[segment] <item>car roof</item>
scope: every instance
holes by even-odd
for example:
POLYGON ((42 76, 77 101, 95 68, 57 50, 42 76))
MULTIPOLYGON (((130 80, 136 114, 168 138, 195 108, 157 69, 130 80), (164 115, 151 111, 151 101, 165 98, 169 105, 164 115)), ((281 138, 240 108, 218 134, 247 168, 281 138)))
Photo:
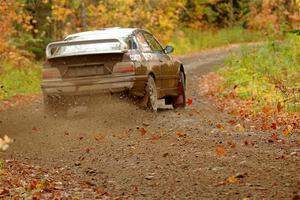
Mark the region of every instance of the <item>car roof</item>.
POLYGON ((96 39, 115 38, 123 38, 128 36, 132 34, 138 28, 125 28, 116 27, 112 28, 106 28, 104 29, 91 31, 81 32, 73 34, 67 36, 64 40, 77 40, 96 39))

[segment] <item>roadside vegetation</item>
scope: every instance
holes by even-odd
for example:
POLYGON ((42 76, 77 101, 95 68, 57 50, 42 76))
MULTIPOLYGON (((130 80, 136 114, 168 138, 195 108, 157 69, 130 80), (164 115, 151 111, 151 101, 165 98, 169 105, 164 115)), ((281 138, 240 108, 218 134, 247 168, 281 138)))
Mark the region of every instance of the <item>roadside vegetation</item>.
POLYGON ((181 55, 217 47, 230 45, 231 44, 236 44, 262 41, 267 37, 261 32, 248 30, 244 28, 236 26, 238 27, 215 30, 198 31, 190 29, 185 29, 175 32, 171 39, 171 43, 175 48, 175 55, 181 55))
POLYGON ((244 46, 238 51, 232 53, 225 62, 225 67, 217 69, 217 72, 212 72, 200 78, 200 91, 203 95, 207 95, 214 100, 219 108, 231 115, 238 117, 239 119, 251 121, 250 126, 245 123, 239 128, 243 129, 247 128, 265 131, 274 131, 271 139, 278 140, 278 132, 284 136, 290 136, 291 134, 300 132, 300 57, 298 49, 300 42, 300 37, 293 34, 288 34, 284 40, 279 41, 272 38, 265 42, 254 47, 244 46))
MULTIPOLYGON (((300 36, 288 35, 284 41, 278 41, 270 40, 265 43, 254 48, 248 47, 242 48, 241 52, 235 53, 228 58, 226 62, 226 67, 218 71, 224 76, 224 88, 235 88, 236 96, 243 99, 253 98, 258 101, 260 106, 270 106, 274 108, 278 108, 279 111, 284 110, 290 112, 300 112, 300 55, 298 48, 300 45, 300 36)), ((228 95, 228 91, 225 90, 221 95, 225 96, 228 95)))
POLYGON ((0 77, 1 88, 0 91, 0 99, 6 99, 11 97, 23 95, 27 95, 40 92, 41 70, 41 63, 39 62, 33 62, 28 66, 17 69, 13 64, 9 63, 3 63, 2 69, 0 77))

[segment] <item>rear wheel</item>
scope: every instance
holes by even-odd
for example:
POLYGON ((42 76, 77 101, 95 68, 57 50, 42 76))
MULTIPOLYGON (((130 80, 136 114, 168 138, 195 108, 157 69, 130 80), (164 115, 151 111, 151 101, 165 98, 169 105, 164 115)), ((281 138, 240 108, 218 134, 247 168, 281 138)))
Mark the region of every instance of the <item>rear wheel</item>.
POLYGON ((158 105, 158 99, 157 90, 154 78, 151 76, 149 76, 148 79, 146 90, 148 98, 148 100, 147 104, 150 109, 155 112, 157 111, 158 105))
POLYGON ((186 105, 186 96, 185 92, 186 88, 186 83, 184 73, 181 71, 180 70, 178 85, 178 96, 177 96, 173 98, 173 107, 176 108, 181 107, 185 107, 186 105))

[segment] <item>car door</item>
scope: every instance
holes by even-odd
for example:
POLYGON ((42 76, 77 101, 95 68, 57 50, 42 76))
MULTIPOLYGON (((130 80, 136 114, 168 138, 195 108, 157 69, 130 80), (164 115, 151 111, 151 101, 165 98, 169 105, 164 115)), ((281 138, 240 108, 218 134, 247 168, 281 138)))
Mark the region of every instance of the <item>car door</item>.
POLYGON ((144 34, 150 46, 155 53, 159 60, 161 68, 161 77, 160 75, 161 81, 161 89, 163 94, 164 92, 164 96, 168 94, 168 90, 172 89, 178 85, 173 84, 178 82, 177 69, 173 60, 168 54, 166 54, 164 50, 160 44, 156 39, 154 36, 149 33, 145 32, 144 34))
POLYGON ((154 73, 158 92, 158 96, 160 97, 161 82, 161 62, 157 54, 153 49, 146 38, 143 31, 140 31, 135 34, 135 38, 138 44, 138 48, 140 49, 141 53, 141 58, 142 56, 141 63, 142 65, 147 67, 147 71, 150 72, 150 71, 154 73))

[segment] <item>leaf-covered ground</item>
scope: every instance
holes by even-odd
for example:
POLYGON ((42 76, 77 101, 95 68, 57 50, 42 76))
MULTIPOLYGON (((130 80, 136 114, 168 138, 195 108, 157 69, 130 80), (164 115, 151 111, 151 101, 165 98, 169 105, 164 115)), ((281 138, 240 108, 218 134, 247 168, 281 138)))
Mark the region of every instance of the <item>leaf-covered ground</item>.
MULTIPOLYGON (((251 98, 246 100, 239 97, 234 87, 228 91, 227 88, 228 95, 225 97, 219 95, 223 92, 222 86, 224 79, 220 74, 213 72, 209 72, 211 73, 202 76, 199 81, 200 88, 200 94, 206 96, 214 102, 215 102, 217 107, 224 112, 225 112, 242 120, 244 125, 242 127, 243 129, 247 128, 248 130, 265 131, 272 132, 276 135, 279 135, 284 137, 288 137, 293 134, 298 135, 300 134, 300 112, 284 112, 280 106, 274 107, 276 108, 266 105, 261 107, 257 99, 251 98)), ((230 124, 235 125, 238 123, 234 120, 229 122, 230 124)))
POLYGON ((49 169, 22 163, 15 160, 6 160, 3 164, 3 168, 0 172, 1 176, 0 177, 1 186, 0 191, 0 198, 3 199, 68 199, 91 199, 95 198, 100 199, 107 199, 111 197, 110 194, 97 188, 94 188, 91 183, 78 180, 74 179, 70 174, 66 173, 62 176, 60 173, 62 169, 60 168, 55 168, 49 169))

